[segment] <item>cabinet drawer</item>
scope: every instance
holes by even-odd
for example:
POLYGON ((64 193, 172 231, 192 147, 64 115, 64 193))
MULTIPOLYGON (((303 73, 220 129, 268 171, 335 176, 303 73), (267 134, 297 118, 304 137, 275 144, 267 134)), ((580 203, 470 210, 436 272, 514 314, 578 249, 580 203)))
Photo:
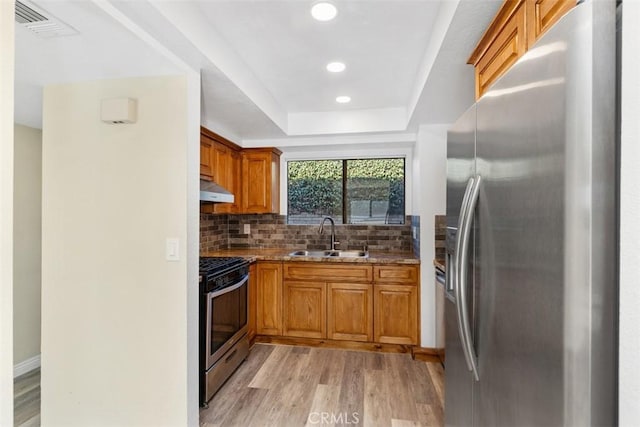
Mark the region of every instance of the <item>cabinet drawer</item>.
POLYGON ((359 265, 343 263, 337 263, 333 264, 325 263, 295 262, 293 263, 284 263, 284 279, 332 281, 363 282, 371 282, 373 277, 372 267, 369 265, 359 265))
POLYGON ((419 278, 419 267, 416 265, 376 265, 374 268, 374 281, 377 283, 399 283, 417 285, 419 278))

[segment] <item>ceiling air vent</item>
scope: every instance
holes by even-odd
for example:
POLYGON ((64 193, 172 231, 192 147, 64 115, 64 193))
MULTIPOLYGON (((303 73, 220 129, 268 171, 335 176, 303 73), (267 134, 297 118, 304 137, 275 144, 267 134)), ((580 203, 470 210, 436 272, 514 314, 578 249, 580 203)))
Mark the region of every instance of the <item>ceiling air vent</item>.
POLYGON ((15 1, 15 19, 18 23, 23 24, 44 21, 48 20, 46 17, 24 4, 19 1, 15 1))
POLYGON ((73 35, 78 33, 76 30, 59 20, 47 15, 43 10, 37 11, 32 6, 28 5, 25 2, 15 1, 15 19, 18 24, 34 33, 39 37, 46 38, 73 35))

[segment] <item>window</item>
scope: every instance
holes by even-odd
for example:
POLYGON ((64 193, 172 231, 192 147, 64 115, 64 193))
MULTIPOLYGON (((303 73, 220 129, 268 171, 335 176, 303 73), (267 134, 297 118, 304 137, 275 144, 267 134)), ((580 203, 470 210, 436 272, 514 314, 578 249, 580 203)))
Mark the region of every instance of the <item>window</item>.
POLYGON ((332 216, 338 224, 404 224, 405 212, 405 158, 385 158, 379 159, 320 160, 289 161, 287 164, 288 184, 288 224, 317 224, 325 216, 332 216))

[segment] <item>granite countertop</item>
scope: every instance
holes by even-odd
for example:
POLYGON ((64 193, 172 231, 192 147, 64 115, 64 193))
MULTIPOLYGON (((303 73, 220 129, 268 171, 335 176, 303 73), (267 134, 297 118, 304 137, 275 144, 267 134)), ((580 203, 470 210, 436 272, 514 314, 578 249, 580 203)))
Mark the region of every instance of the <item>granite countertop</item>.
POLYGON ((270 249, 248 248, 234 249, 201 252, 199 256, 220 256, 229 257, 233 256, 247 258, 252 262, 257 260, 274 261, 301 261, 341 263, 402 264, 419 264, 420 260, 412 253, 396 253, 377 251, 370 251, 367 258, 314 257, 294 256, 288 255, 296 249, 270 249))

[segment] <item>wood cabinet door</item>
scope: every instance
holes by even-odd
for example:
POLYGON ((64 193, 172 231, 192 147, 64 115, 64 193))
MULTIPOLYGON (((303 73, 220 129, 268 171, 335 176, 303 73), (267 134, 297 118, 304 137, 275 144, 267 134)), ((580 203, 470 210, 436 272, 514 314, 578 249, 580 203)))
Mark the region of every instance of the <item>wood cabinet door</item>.
POLYGON ((231 154, 231 159, 229 171, 230 188, 229 189, 234 195, 234 203, 229 206, 229 213, 237 213, 241 212, 242 206, 242 160, 240 152, 232 151, 231 154))
POLYGON ((529 48, 552 26, 567 12, 576 5, 576 0, 526 0, 526 18, 528 46, 529 48))
POLYGON ((343 340, 369 342, 373 341, 373 285, 369 284, 341 283, 329 283, 327 299, 327 338, 334 340, 343 340))
POLYGON ((205 137, 201 136, 200 145, 200 175, 206 177, 211 178, 213 177, 212 156, 212 141, 205 137))
POLYGON ((280 151, 274 148, 251 148, 242 151, 242 213, 279 213, 279 201, 280 151))
POLYGON ((374 287, 374 338, 376 342, 382 343, 416 345, 418 344, 418 292, 416 286, 406 285, 379 285, 377 283, 374 287))
POLYGON ((260 335, 282 335, 282 267, 281 263, 273 262, 259 262, 256 269, 257 283, 256 324, 256 332, 260 335))
POLYGON ((243 189, 242 204, 244 213, 266 213, 270 212, 271 187, 270 184, 270 168, 271 170, 270 158, 267 154, 259 153, 243 153, 242 169, 243 171, 243 189))
POLYGON ((516 61, 521 56, 526 52, 527 46, 527 36, 525 33, 525 5, 522 3, 504 24, 501 28, 497 29, 497 34, 478 62, 475 67, 476 85, 476 100, 489 88, 492 83, 509 69, 516 61))
POLYGON ((214 142, 212 147, 213 177, 213 181, 225 188, 228 186, 228 172, 230 156, 228 149, 226 146, 220 143, 214 142))
POLYGON ((325 283, 315 282, 298 282, 284 281, 284 311, 283 332, 284 336, 310 338, 326 338, 326 287, 325 283))
POLYGON ((214 150, 216 158, 216 164, 220 171, 217 183, 229 191, 234 195, 234 203, 219 203, 215 204, 215 213, 240 213, 242 187, 241 189, 241 160, 240 153, 227 147, 221 146, 220 150, 214 150))
POLYGON ((258 279, 257 274, 257 266, 255 262, 250 264, 249 271, 248 294, 248 337, 250 341, 256 336, 257 332, 256 324, 257 308, 257 283, 258 279))

